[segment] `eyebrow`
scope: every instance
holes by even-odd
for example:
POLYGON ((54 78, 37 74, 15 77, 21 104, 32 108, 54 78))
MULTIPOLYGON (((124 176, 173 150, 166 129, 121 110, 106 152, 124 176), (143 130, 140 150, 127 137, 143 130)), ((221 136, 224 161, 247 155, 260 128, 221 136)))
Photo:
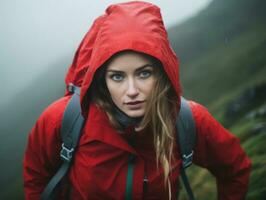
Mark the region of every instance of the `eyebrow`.
MULTIPOLYGON (((144 65, 139 67, 135 70, 138 72, 142 70, 147 67, 153 67, 153 64, 146 64, 144 65)), ((106 71, 109 72, 113 72, 120 73, 124 73, 124 71, 117 70, 113 69, 109 69, 109 70, 106 71)))

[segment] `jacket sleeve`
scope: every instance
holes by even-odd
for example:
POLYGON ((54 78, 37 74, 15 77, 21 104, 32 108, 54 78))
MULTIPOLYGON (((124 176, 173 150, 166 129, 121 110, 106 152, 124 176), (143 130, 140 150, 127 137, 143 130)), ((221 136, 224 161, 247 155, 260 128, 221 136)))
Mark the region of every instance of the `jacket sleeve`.
POLYGON ((23 162, 23 168, 24 190, 26 200, 40 200, 40 195, 51 178, 55 174, 61 163, 60 158, 61 139, 60 138, 60 128, 62 115, 58 108, 63 107, 57 103, 47 108, 37 121, 35 125, 32 129, 29 135, 23 162))
POLYGON ((190 103, 192 109, 193 115, 196 123, 197 135, 197 140, 195 150, 194 163, 198 165, 206 168, 216 177, 218 196, 219 200, 244 200, 247 192, 251 167, 251 163, 249 159, 243 150, 240 145, 240 141, 213 118, 206 108, 194 102, 190 103))

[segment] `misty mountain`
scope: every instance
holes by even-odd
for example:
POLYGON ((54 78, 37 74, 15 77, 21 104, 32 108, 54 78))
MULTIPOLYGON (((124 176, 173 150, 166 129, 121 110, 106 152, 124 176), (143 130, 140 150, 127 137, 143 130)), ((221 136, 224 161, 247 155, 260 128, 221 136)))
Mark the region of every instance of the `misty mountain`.
POLYGON ((202 12, 180 25, 172 27, 168 31, 170 39, 181 63, 181 78, 184 89, 185 96, 191 97, 205 104, 209 104, 221 96, 225 93, 232 92, 237 88, 244 88, 248 85, 252 85, 256 78, 259 83, 263 79, 262 74, 265 74, 265 63, 266 59, 265 55, 266 49, 265 35, 266 13, 265 11, 266 5, 265 1, 261 0, 250 1, 248 0, 215 0, 202 12), (206 95, 207 91, 212 95, 206 95))
POLYGON ((1 161, 0 184, 0 199, 21 199, 22 185, 22 161, 28 134, 39 116, 48 105, 58 98, 64 95, 65 87, 64 80, 64 76, 68 67, 69 63, 62 61, 55 62, 52 66, 48 67, 46 72, 35 77, 35 79, 26 87, 22 90, 16 93, 14 97, 10 99, 8 103, 0 108, 1 117, 0 118, 1 123, 0 130, 1 141, 0 152, 1 161), (19 190, 19 192, 11 192, 19 190))

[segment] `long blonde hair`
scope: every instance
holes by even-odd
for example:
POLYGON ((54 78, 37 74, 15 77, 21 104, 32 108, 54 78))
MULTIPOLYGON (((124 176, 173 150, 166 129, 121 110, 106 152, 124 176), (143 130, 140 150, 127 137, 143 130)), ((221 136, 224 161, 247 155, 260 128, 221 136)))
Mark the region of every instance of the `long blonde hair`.
MULTIPOLYGON (((179 102, 179 99, 168 77, 163 69, 161 62, 154 58, 150 56, 145 54, 152 62, 155 68, 157 78, 153 91, 148 99, 146 111, 140 124, 140 127, 148 128, 153 132, 153 136, 154 147, 156 154, 157 167, 160 163, 163 169, 165 185, 167 185, 169 190, 169 198, 171 195, 170 180, 169 178, 171 170, 171 161, 173 158, 173 148, 175 140, 174 138, 175 130, 175 121, 177 114, 179 102)), ((108 64, 112 58, 111 58, 97 71, 94 79, 92 85, 90 92, 92 93, 91 97, 93 102, 106 112, 113 127, 120 131, 122 130, 122 128, 116 119, 112 108, 115 104, 113 103, 105 82, 105 70, 108 64)))

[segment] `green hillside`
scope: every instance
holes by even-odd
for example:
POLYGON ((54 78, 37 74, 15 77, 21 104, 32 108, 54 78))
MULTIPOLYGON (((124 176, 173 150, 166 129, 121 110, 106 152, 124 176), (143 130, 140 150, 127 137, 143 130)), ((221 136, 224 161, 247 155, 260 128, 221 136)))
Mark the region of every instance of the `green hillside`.
MULTIPOLYGON (((251 159, 253 164, 252 172, 249 190, 247 199, 261 200, 265 198, 266 194, 266 180, 261 177, 266 177, 266 150, 264 146, 266 139, 266 38, 266 2, 261 0, 255 0, 251 1, 245 0, 214 0, 206 9, 193 18, 178 26, 172 27, 169 31, 169 37, 173 44, 175 50, 180 59, 181 65, 181 77, 183 88, 184 96, 197 101, 208 107, 212 114, 233 133, 239 137, 244 148, 251 159)), ((189 174, 197 199, 217 199, 215 181, 206 170, 193 167, 189 174)), ((184 190, 181 195, 181 199, 187 199, 184 190)))

